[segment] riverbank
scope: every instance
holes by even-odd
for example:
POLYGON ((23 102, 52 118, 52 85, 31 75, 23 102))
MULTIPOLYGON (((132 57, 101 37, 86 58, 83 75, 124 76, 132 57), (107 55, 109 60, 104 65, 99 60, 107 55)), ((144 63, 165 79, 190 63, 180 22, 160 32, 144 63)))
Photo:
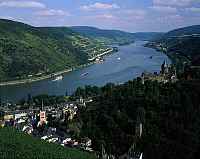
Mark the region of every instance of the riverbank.
POLYGON ((65 73, 71 72, 73 70, 71 69, 67 69, 62 71, 57 72, 52 75, 53 74, 46 75, 39 77, 35 77, 28 79, 17 80, 5 82, 1 82, 0 85, 1 86, 5 86, 14 85, 23 84, 35 82, 51 78, 56 76, 61 75, 65 73))
POLYGON ((93 61, 98 58, 110 53, 114 51, 114 49, 112 48, 107 51, 101 54, 99 54, 96 56, 87 60, 92 61, 93 61))
POLYGON ((39 77, 33 77, 28 79, 16 80, 4 82, 0 82, 0 88, 1 86, 5 86, 16 85, 25 84, 41 81, 43 80, 52 78, 67 73, 74 71, 74 70, 82 68, 87 67, 91 65, 96 63, 95 60, 96 58, 101 57, 102 57, 115 51, 114 50, 113 48, 109 50, 90 59, 87 60, 91 62, 89 62, 85 64, 83 64, 78 66, 63 70, 64 71, 60 71, 39 77))
POLYGON ((187 57, 180 54, 176 52, 169 52, 166 47, 164 47, 161 45, 154 42, 150 42, 146 44, 145 43, 144 47, 150 48, 155 50, 159 52, 161 52, 167 55, 172 62, 173 65, 179 66, 184 64, 185 63, 189 63, 191 62, 187 57))

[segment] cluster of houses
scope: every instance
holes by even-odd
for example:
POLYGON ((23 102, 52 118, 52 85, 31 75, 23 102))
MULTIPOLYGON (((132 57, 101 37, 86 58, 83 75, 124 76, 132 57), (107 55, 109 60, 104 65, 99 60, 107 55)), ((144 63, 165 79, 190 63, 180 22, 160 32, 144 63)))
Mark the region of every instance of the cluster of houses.
MULTIPOLYGON (((92 145, 92 140, 87 137, 79 139, 74 138, 68 134, 63 135, 63 132, 56 127, 48 126, 49 120, 49 116, 62 120, 65 118, 65 120, 70 121, 74 119, 78 115, 78 111, 80 107, 86 107, 86 104, 92 102, 92 99, 85 99, 81 98, 76 101, 63 103, 59 105, 53 106, 44 106, 43 101, 41 107, 41 108, 30 109, 26 110, 9 110, 8 108, 4 108, 5 113, 2 119, 0 119, 0 127, 11 126, 9 127, 14 127, 19 130, 25 133, 38 138, 49 143, 53 143, 58 144, 64 147, 76 148, 79 149, 90 152, 93 152, 92 145), (41 133, 38 133, 43 126, 46 130, 41 133)), ((120 157, 120 159, 142 159, 143 153, 135 151, 135 144, 133 149, 133 145, 127 153, 120 157)), ((104 159, 117 159, 114 155, 107 154, 104 148, 102 146, 102 150, 98 156, 97 154, 97 158, 104 159)), ((137 138, 141 138, 143 129, 143 123, 139 121, 136 125, 135 130, 136 134, 135 134, 137 138)))
MULTIPOLYGON (((10 127, 14 127, 19 130, 23 132, 38 138, 45 141, 49 143, 55 143, 65 147, 68 147, 79 148, 86 151, 92 152, 93 150, 91 146, 92 146, 92 140, 87 137, 80 139, 75 139, 65 132, 63 132, 56 127, 51 127, 48 125, 49 119, 48 119, 50 116, 59 120, 64 120, 61 118, 65 118, 68 121, 72 120, 76 117, 79 107, 82 106, 80 107, 86 106, 85 101, 85 100, 81 98, 77 101, 68 103, 63 103, 56 107, 52 106, 44 106, 42 102, 42 108, 31 109, 25 110, 16 110, 12 111, 7 108, 2 108, 0 109, 4 109, 5 114, 4 115, 0 120, 0 128, 3 127, 9 126, 10 127), (41 129, 44 130, 40 134, 41 129)), ((88 102, 91 101, 90 99, 88 102)))

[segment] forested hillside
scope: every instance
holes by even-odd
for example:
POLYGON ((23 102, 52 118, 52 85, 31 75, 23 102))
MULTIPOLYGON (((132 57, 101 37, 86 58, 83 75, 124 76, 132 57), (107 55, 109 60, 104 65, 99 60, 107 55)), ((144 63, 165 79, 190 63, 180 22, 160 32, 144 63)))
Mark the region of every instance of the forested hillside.
POLYGON ((189 60, 195 65, 200 65, 200 25, 197 25, 193 26, 177 29, 169 32, 158 38, 153 40, 149 45, 150 46, 155 47, 159 49, 164 50, 168 55, 173 56, 180 56, 178 55, 185 57, 189 60))
POLYGON ((132 33, 132 35, 133 35, 135 40, 139 40, 150 41, 154 39, 156 39, 165 34, 161 32, 135 32, 137 33, 132 33))
POLYGON ((200 133, 199 125, 200 121, 200 81, 186 81, 182 80, 174 84, 170 83, 164 84, 153 81, 146 81, 144 86, 139 78, 136 80, 130 81, 122 85, 107 84, 106 86, 100 88, 87 86, 84 90, 80 88, 76 91, 75 96, 89 97, 94 96, 94 101, 85 109, 80 112, 80 118, 78 123, 82 123, 81 131, 81 135, 91 136, 94 148, 100 152, 103 144, 108 154, 113 154, 117 156, 120 156, 128 152, 128 150, 135 142, 137 150, 144 153, 144 159, 195 159, 199 157, 200 133), (141 139, 137 138, 136 129, 138 122, 143 124, 143 134, 141 139))
POLYGON ((95 39, 102 43, 111 44, 127 44, 132 43, 134 42, 134 38, 132 34, 127 32, 116 30, 104 30, 93 27, 83 26, 73 26, 75 27, 71 27, 71 29, 81 34, 95 39))
POLYGON ((75 149, 65 148, 59 145, 54 144, 50 144, 44 141, 39 140, 41 139, 36 139, 28 135, 22 134, 24 133, 19 132, 13 128, 1 128, 0 131, 0 158, 5 159, 37 159, 47 159, 45 158, 52 159, 95 159, 95 155, 91 154, 75 149))
POLYGON ((47 74, 76 66, 88 62, 88 58, 92 57, 99 53, 102 53, 106 48, 93 39, 90 39, 72 31, 72 30, 66 27, 44 28, 33 27, 22 23, 6 20, 0 20, 0 79, 1 81, 17 79, 25 78, 29 75, 43 74, 47 74))
POLYGON ((185 28, 180 28, 170 31, 167 33, 163 35, 163 37, 167 37, 178 36, 182 36, 196 34, 200 34, 200 25, 192 25, 194 26, 183 27, 185 28))
POLYGON ((162 35, 163 35, 163 33, 155 32, 145 32, 131 33, 123 31, 117 30, 109 30, 101 29, 93 27, 83 26, 75 26, 70 28, 75 31, 80 33, 81 34, 95 39, 99 41, 100 42, 110 44, 122 44, 120 45, 132 43, 136 40, 150 40, 158 37, 162 35))

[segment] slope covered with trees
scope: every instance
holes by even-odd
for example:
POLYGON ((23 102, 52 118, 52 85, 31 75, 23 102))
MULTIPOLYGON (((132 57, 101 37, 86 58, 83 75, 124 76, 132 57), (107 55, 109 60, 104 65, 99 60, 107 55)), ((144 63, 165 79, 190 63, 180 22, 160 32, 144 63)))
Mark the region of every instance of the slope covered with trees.
POLYGON ((75 149, 65 148, 59 145, 54 144, 50 144, 46 142, 39 139, 32 138, 31 136, 23 134, 24 133, 19 132, 13 128, 1 128, 0 131, 0 154, 1 154, 0 158, 11 159, 28 159, 26 158, 33 159, 42 159, 46 158, 61 159, 95 159, 95 155, 91 154, 75 149))
POLYGON ((132 43, 134 42, 134 38, 131 33, 126 32, 117 30, 104 30, 93 27, 83 26, 73 26, 75 27, 71 27, 71 29, 81 34, 89 37, 94 38, 97 40, 102 43, 111 44, 125 44, 132 43))
POLYGON ((163 33, 151 32, 132 33, 127 32, 118 30, 107 30, 99 29, 94 27, 82 26, 75 26, 70 28, 75 31, 80 33, 81 34, 89 37, 94 38, 100 42, 110 44, 127 44, 132 43, 136 40, 148 40, 153 39, 159 36, 163 35, 163 33))
POLYGON ((191 26, 180 28, 170 31, 162 36, 164 37, 167 38, 165 37, 180 36, 189 35, 196 34, 200 34, 200 25, 195 25, 191 26))
POLYGON ((144 159, 193 159, 198 158, 199 154, 200 136, 200 128, 199 130, 200 116, 200 80, 190 81, 186 81, 182 80, 174 84, 170 83, 164 84, 153 81, 146 81, 144 86, 139 78, 136 80, 130 81, 122 85, 107 84, 106 86, 100 88, 87 86, 84 90, 80 88, 76 91, 75 96, 89 97, 94 96, 94 101, 88 105, 89 106, 80 112, 80 117, 79 122, 83 124, 80 134, 88 136, 92 139, 94 148, 100 152, 103 144, 108 154, 115 154, 116 156, 120 156, 126 153, 133 143, 136 143, 137 150, 144 153, 144 159), (142 138, 138 139, 136 135, 136 126, 138 122, 143 122, 143 131, 142 138))
POLYGON ((200 65, 200 25, 197 25, 193 26, 177 29, 169 32, 158 38, 153 40, 150 44, 150 46, 156 47, 160 49, 163 49, 169 55, 173 57, 176 56, 176 57, 179 56, 179 55, 184 57, 191 61, 195 65, 200 65))
POLYGON ((66 69, 82 64, 87 63, 89 58, 93 57, 97 54, 102 53, 106 48, 96 41, 95 40, 84 37, 79 34, 74 32, 70 29, 66 27, 43 28, 33 27, 22 23, 6 20, 0 20, 0 79, 1 81, 17 79, 25 78, 29 75, 43 74, 47 74, 66 69))

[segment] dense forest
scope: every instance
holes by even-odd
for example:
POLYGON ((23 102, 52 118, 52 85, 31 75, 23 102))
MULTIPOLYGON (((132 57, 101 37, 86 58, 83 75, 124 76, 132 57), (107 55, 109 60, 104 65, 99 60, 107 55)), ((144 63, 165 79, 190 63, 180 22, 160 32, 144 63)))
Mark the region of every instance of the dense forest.
POLYGON ((77 124, 82 125, 80 135, 89 136, 92 138, 94 148, 99 151, 101 151, 102 144, 106 149, 106 153, 113 154, 120 156, 126 153, 134 142, 137 146, 138 151, 143 152, 145 159, 190 159, 197 158, 200 154, 199 150, 200 140, 200 130, 199 126, 200 122, 200 80, 188 81, 182 80, 174 84, 170 83, 164 84, 153 81, 146 81, 144 85, 142 83, 140 78, 128 82, 122 85, 107 84, 106 86, 100 88, 96 87, 87 86, 84 88, 79 88, 74 95, 74 97, 78 96, 89 97, 95 97, 93 102, 91 103, 85 108, 81 110, 79 120, 75 120, 77 124), (136 127, 138 122, 143 123, 143 131, 142 138, 137 138, 136 127))
POLYGON ((65 148, 59 145, 53 144, 48 143, 39 139, 34 138, 30 136, 18 131, 13 128, 7 128, 9 127, 5 128, 1 128, 0 131, 0 158, 11 159, 28 159, 26 158, 35 159, 42 159, 46 158, 53 159, 82 159, 95 159, 95 156, 91 154, 78 150, 69 148, 65 148))
POLYGON ((22 23, 6 20, 0 20, 0 79, 1 81, 27 78, 28 75, 47 74, 66 69, 82 64, 87 63, 89 58, 94 56, 99 53, 105 51, 106 47, 102 45, 93 39, 81 36, 80 34, 74 32, 70 29, 66 27, 43 28, 33 27, 22 23))
POLYGON ((70 28, 72 29, 72 30, 81 34, 88 37, 93 38, 97 40, 102 43, 115 44, 127 44, 132 43, 134 42, 134 38, 131 33, 126 32, 117 30, 104 30, 92 27, 84 26, 75 26, 70 28))
MULTIPOLYGON (((114 155, 118 157, 128 152, 128 151, 132 145, 136 145, 135 151, 143 152, 144 159, 196 159, 200 154, 199 148, 200 142, 200 130, 199 126, 200 122, 200 82, 199 77, 193 80, 184 80, 185 75, 183 74, 181 79, 176 83, 159 83, 156 81, 147 81, 143 84, 140 78, 135 79, 120 85, 117 85, 110 83, 102 87, 88 86, 78 88, 74 94, 68 98, 60 96, 60 97, 44 95, 33 97, 31 101, 40 107, 42 100, 45 105, 52 105, 64 102, 66 100, 73 101, 80 98, 80 96, 86 99, 93 99, 92 103, 87 103, 85 107, 80 107, 76 118, 64 125, 57 124, 58 128, 64 130, 71 129, 70 134, 75 138, 81 138, 87 136, 92 139, 92 145, 95 151, 102 153, 102 145, 105 149, 106 153, 114 155), (142 137, 138 137, 137 127, 141 122, 143 126, 142 137)), ((20 102, 22 106, 26 101, 20 101, 20 102)), ((26 109, 26 107, 22 107, 22 109, 26 109)))
POLYGON ((150 42, 150 46, 159 46, 162 51, 163 47, 165 49, 163 51, 167 52, 168 55, 172 57, 176 57, 180 59, 180 56, 187 59, 192 62, 193 65, 200 65, 200 25, 194 25, 196 26, 192 26, 173 30, 159 37, 152 40, 152 42, 150 42))
POLYGON ((189 35, 196 34, 200 34, 200 25, 195 25, 186 27, 180 28, 178 28, 174 30, 170 31, 162 36, 162 38, 165 37, 165 38, 167 37, 178 36, 189 35))

